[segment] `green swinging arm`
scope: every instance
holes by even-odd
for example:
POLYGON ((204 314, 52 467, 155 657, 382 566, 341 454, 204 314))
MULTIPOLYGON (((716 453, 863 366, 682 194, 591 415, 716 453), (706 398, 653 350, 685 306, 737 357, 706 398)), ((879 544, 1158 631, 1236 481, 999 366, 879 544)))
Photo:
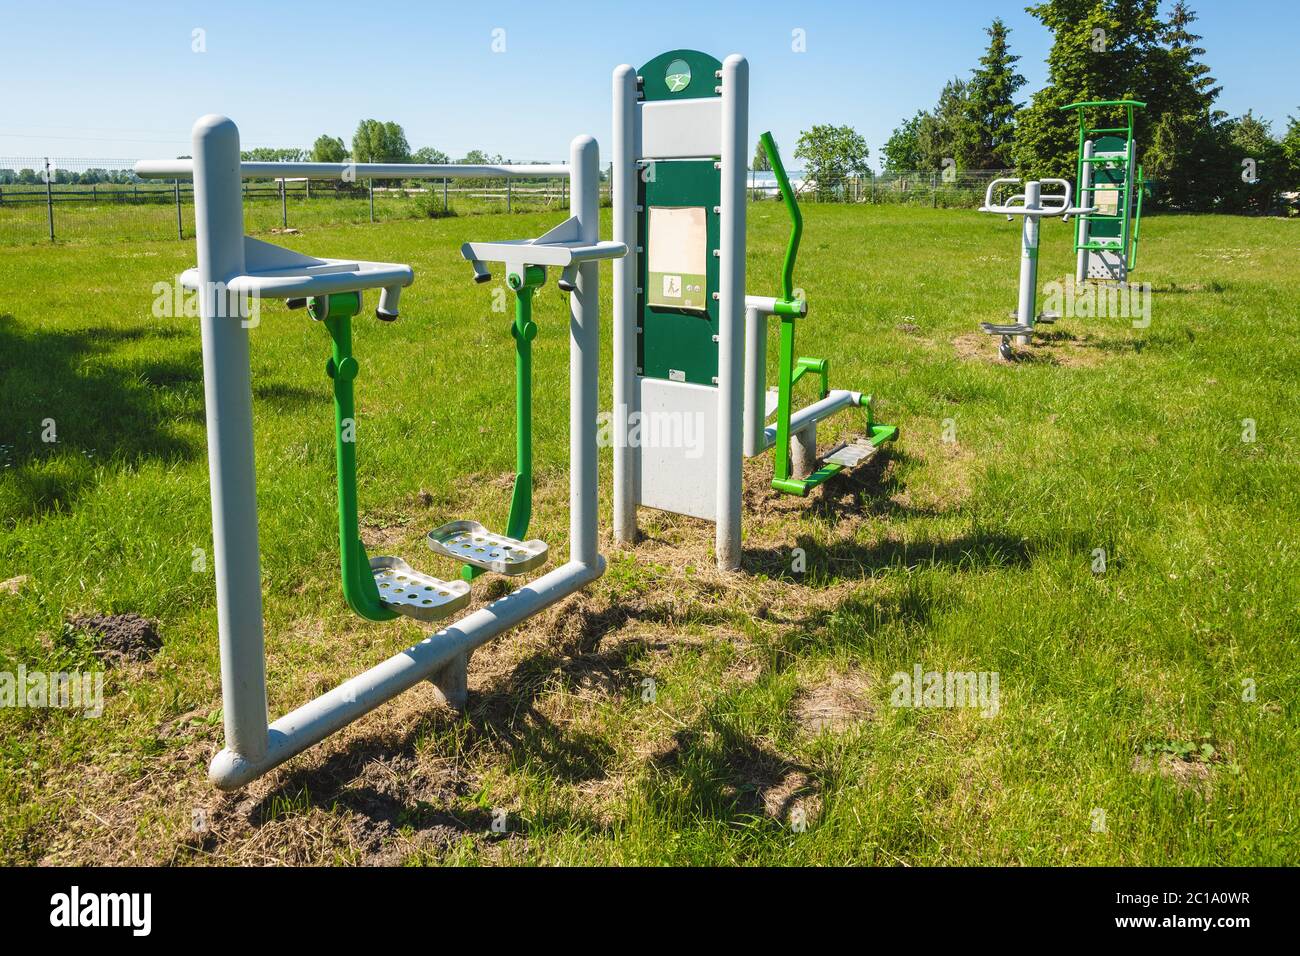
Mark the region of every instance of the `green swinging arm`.
MULTIPOLYGON (((810 372, 820 379, 819 398, 826 398, 829 394, 829 360, 809 357, 794 358, 795 320, 806 313, 806 303, 794 297, 793 272, 803 227, 802 215, 770 130, 761 134, 760 139, 792 224, 780 278, 781 296, 776 300, 774 312, 781 319, 778 365, 778 401, 772 487, 781 492, 801 497, 843 469, 843 465, 827 462, 805 479, 793 478, 790 448, 793 386, 810 372)), ((866 433, 873 446, 897 438, 897 427, 877 425, 872 418, 871 396, 865 394, 860 400, 866 416, 866 433)))
POLYGON ((336 460, 340 554, 342 586, 346 602, 357 614, 370 621, 384 621, 397 617, 395 612, 383 606, 364 545, 359 536, 356 472, 356 426, 353 383, 359 371, 359 364, 352 353, 351 320, 361 309, 361 296, 358 291, 311 298, 307 304, 311 316, 324 323, 332 338, 332 355, 325 369, 333 383, 336 435, 336 460))

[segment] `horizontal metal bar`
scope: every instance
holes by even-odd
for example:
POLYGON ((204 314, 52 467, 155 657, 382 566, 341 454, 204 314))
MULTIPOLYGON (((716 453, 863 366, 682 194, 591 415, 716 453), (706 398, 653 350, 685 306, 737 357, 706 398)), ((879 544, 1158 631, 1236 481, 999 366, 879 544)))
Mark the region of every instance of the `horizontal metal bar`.
MULTIPOLYGON (((789 433, 794 436, 804 428, 826 418, 844 408, 861 405, 862 392, 836 389, 831 391, 825 398, 792 413, 790 419, 789 433)), ((764 428, 764 448, 770 447, 776 442, 777 426, 771 425, 764 428)))
POLYGON ((209 779, 222 790, 237 789, 429 677, 458 656, 469 653, 505 631, 594 581, 604 572, 605 560, 598 555, 595 566, 572 561, 482 608, 280 718, 268 727, 268 748, 265 757, 251 762, 227 748, 218 753, 209 767, 209 779))
MULTIPOLYGON (((240 164, 241 179, 262 179, 296 177, 325 180, 486 178, 569 178, 569 167, 563 164, 504 165, 372 163, 244 162, 240 164)), ((173 160, 142 160, 134 165, 135 174, 143 178, 175 178, 192 176, 194 161, 187 159, 173 160)))

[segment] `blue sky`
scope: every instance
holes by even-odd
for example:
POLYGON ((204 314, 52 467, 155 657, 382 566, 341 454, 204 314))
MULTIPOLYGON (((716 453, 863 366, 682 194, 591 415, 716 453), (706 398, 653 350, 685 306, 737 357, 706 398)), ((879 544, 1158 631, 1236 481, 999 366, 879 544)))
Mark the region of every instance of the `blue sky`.
MULTIPOLYGON (((611 70, 622 62, 639 65, 666 49, 691 46, 720 56, 739 51, 751 60, 751 138, 769 127, 788 153, 801 129, 816 122, 854 125, 866 138, 876 164, 882 144, 899 120, 933 103, 944 80, 973 68, 987 40, 982 30, 995 15, 1007 20, 1029 93, 1043 85, 1050 35, 1016 3, 991 0, 900 2, 752 2, 562 3, 270 2, 58 3, 0 1, 0 57, 9 81, 0 105, 0 156, 168 157, 187 152, 188 131, 197 115, 219 111, 236 119, 245 145, 304 146, 324 131, 350 140, 358 120, 370 117, 401 122, 413 148, 431 144, 458 158, 474 147, 517 160, 563 160, 573 134, 592 132, 608 156, 611 70), (194 29, 205 30, 206 53, 192 52, 194 29), (807 52, 792 52, 793 30, 806 33, 807 52), (505 52, 492 52, 493 30, 504 30, 505 52)), ((1235 115, 1251 107, 1281 130, 1288 114, 1300 115, 1300 86, 1293 47, 1295 0, 1192 0, 1210 67, 1224 88, 1219 107, 1235 115)))

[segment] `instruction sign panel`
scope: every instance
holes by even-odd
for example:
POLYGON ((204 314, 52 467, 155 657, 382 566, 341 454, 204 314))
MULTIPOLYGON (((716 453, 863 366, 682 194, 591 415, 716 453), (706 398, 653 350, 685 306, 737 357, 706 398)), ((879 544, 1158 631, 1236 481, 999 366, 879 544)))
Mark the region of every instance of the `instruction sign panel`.
POLYGON ((706 211, 704 207, 651 207, 649 211, 649 230, 647 271, 648 285, 646 292, 649 306, 707 311, 707 264, 708 260, 706 211))

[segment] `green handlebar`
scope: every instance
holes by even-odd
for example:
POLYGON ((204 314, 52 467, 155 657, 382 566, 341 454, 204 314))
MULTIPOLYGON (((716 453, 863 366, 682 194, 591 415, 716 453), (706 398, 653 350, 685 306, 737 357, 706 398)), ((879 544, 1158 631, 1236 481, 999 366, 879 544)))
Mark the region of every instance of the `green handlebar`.
POLYGON ((1073 103, 1060 107, 1062 111, 1066 110, 1086 108, 1120 106, 1128 106, 1141 108, 1145 108, 1147 104, 1145 102, 1129 99, 1120 99, 1118 100, 1106 100, 1082 101, 1073 103))
POLYGON ((769 131, 761 134, 760 140, 778 184, 779 189, 792 222, 792 228, 781 273, 781 299, 788 303, 794 301, 793 286, 793 271, 802 232, 802 217, 791 186, 772 135, 769 131))

